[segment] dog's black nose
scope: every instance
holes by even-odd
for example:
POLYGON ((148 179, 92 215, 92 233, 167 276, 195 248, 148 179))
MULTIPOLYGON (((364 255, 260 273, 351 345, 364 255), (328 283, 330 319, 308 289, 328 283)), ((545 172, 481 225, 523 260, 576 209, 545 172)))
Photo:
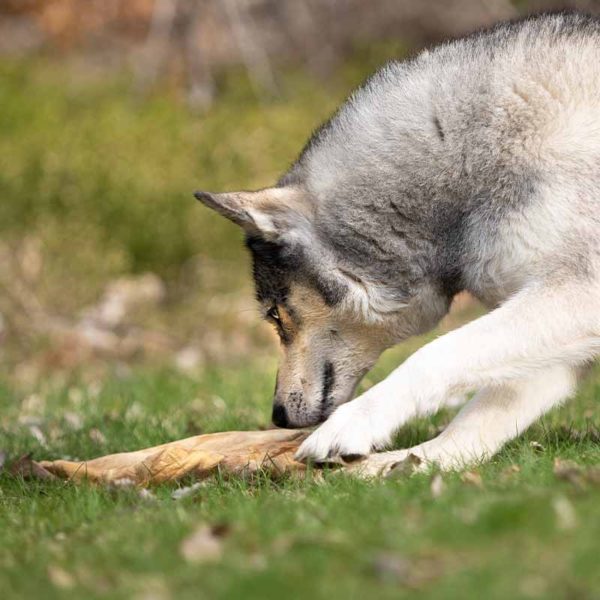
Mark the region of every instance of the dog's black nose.
POLYGON ((286 408, 280 404, 275 404, 273 408, 272 417, 272 421, 274 425, 278 427, 285 428, 289 425, 286 408))

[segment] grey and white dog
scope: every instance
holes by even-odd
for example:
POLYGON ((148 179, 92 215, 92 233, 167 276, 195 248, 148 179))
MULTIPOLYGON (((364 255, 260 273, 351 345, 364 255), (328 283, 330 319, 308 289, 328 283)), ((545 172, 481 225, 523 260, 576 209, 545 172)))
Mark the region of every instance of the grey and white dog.
POLYGON ((278 329, 284 352, 275 394, 273 420, 282 427, 305 427, 326 421, 305 440, 297 456, 321 461, 334 454, 368 456, 360 464, 364 475, 381 474, 411 453, 448 470, 486 459, 575 391, 578 369, 600 353, 600 21, 580 15, 548 15, 496 27, 425 51, 411 60, 389 63, 358 89, 328 122, 315 132, 300 156, 275 187, 258 191, 217 194, 197 191, 196 198, 244 228, 253 258, 258 298, 266 316, 278 329), (425 345, 379 384, 348 403, 358 382, 385 348, 433 327, 447 311, 454 294, 466 289, 494 310, 484 316, 425 345), (376 453, 408 419, 436 411, 457 394, 478 391, 439 437, 411 449, 376 453))

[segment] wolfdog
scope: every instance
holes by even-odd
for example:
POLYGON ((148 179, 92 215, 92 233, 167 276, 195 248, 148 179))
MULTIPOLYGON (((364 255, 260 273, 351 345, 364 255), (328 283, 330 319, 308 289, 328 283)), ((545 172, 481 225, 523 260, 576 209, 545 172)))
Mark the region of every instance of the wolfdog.
POLYGON ((273 422, 285 428, 321 424, 302 444, 297 458, 322 461, 333 455, 363 455, 362 474, 382 474, 411 454, 449 470, 488 459, 506 443, 574 393, 580 369, 600 352, 600 21, 587 16, 558 14, 507 23, 427 50, 408 60, 390 62, 365 82, 309 140, 299 157, 274 187, 252 192, 219 193, 195 192, 198 199, 243 228, 252 258, 258 301, 280 335, 283 353, 274 395, 273 422), (492 309, 487 314, 426 344, 381 382, 351 401, 356 386, 384 349, 433 327, 446 314, 453 296, 465 289, 492 309), (415 416, 430 415, 456 396, 475 393, 440 436, 407 450, 381 452, 398 428, 415 416))

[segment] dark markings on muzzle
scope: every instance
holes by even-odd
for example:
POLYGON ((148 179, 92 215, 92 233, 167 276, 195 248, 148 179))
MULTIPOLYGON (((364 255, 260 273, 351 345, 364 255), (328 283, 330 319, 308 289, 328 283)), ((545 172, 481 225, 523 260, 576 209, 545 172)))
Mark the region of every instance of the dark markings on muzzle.
POLYGON ((333 365, 330 361, 326 361, 324 365, 322 383, 321 406, 321 419, 324 420, 329 416, 333 408, 334 404, 332 392, 335 382, 335 373, 333 365))

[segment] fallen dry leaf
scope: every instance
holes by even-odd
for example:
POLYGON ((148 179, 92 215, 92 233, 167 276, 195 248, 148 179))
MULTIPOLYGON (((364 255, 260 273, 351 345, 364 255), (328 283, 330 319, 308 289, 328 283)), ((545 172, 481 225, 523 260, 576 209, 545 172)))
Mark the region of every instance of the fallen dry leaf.
POLYGON ((53 474, 31 458, 31 453, 23 455, 12 464, 9 471, 14 476, 20 476, 26 479, 38 479, 49 480, 56 479, 55 475, 53 474))
POLYGON ((530 448, 535 451, 540 453, 544 453, 545 449, 543 445, 536 441, 531 441, 529 444, 530 448))
POLYGON ((484 485, 480 474, 476 471, 466 471, 461 474, 461 481, 466 484, 474 486, 480 489, 483 489, 484 485))
POLYGON ((48 577, 52 584, 56 587, 62 589, 72 589, 75 585, 75 580, 73 576, 67 571, 61 567, 54 565, 50 565, 47 570, 48 577))
POLYGON ((555 458, 553 468, 554 475, 559 479, 566 481, 579 487, 582 487, 584 483, 582 469, 578 464, 571 460, 566 460, 558 458, 555 458))
POLYGON ((585 475, 587 482, 596 485, 600 485, 600 466, 595 466, 586 470, 585 475))
POLYGON ((273 476, 280 476, 290 472, 304 473, 307 466, 294 460, 294 453, 308 434, 303 431, 274 429, 265 431, 227 432, 200 435, 142 450, 110 455, 87 461, 72 461, 62 460, 37 462, 33 468, 39 468, 62 478, 120 485, 145 485, 177 480, 188 475, 203 479, 217 472, 227 475, 250 475, 258 471, 264 471, 273 476))
POLYGON ((558 479, 565 481, 580 489, 584 488, 589 484, 596 485, 600 484, 600 467, 593 467, 585 468, 571 460, 557 458, 554 460, 553 471, 558 479))
POLYGON ((405 478, 413 474, 422 463, 422 459, 414 454, 409 454, 407 458, 395 464, 385 478, 393 479, 400 478, 405 478))
POLYGON ((188 537, 184 538, 180 545, 180 553, 186 561, 196 563, 217 562, 223 556, 223 537, 227 534, 227 529, 221 526, 213 527, 206 525, 202 525, 192 532, 188 537))
POLYGON ((83 420, 80 414, 72 411, 68 411, 63 414, 64 420, 71 429, 77 431, 82 429, 83 425, 83 420))
POLYGON ((92 428, 89 432, 89 438, 94 442, 99 445, 104 445, 107 441, 105 436, 100 430, 96 428, 92 428))
MULTIPOLYGON (((566 441, 577 442, 581 442, 586 441, 594 443, 600 443, 600 429, 597 428, 590 425, 583 429, 575 429, 572 427, 563 425, 558 428, 557 433, 560 437, 566 441)), ((590 419, 593 415, 593 412, 586 417, 590 419)))
POLYGON ((499 480, 502 482, 506 482, 510 480, 517 474, 521 471, 520 466, 516 464, 512 464, 502 470, 499 476, 499 480))

